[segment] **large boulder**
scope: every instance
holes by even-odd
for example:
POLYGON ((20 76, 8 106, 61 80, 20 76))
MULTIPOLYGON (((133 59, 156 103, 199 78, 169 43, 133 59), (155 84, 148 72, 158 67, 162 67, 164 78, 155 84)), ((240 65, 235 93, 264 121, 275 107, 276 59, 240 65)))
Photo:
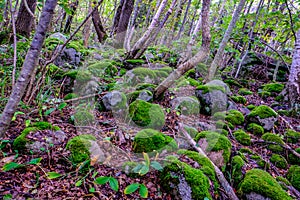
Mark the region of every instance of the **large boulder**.
POLYGON ((125 94, 121 92, 117 91, 112 91, 103 96, 102 101, 102 102, 107 110, 111 111, 114 110, 126 109, 128 107, 127 103, 127 99, 125 94))
POLYGON ((172 100, 171 102, 173 109, 177 109, 184 115, 188 115, 199 114, 200 110, 200 105, 198 99, 192 96, 193 97, 178 97, 172 100))

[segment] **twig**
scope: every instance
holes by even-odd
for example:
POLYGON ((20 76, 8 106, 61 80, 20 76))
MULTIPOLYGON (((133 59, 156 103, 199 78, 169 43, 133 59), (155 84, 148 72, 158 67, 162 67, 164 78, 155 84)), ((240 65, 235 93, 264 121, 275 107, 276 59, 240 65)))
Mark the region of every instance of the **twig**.
POLYGON ((23 0, 24 2, 25 7, 27 11, 32 17, 34 20, 35 18, 35 17, 31 10, 30 9, 28 5, 27 0, 23 0))
POLYGON ((285 0, 285 2, 289 15, 289 17, 291 25, 291 30, 293 34, 295 40, 296 42, 296 34, 294 29, 294 25, 292 17, 292 14, 290 8, 289 8, 287 0, 285 0))
POLYGON ((13 46, 14 52, 13 63, 12 80, 12 87, 14 87, 15 81, 16 68, 17 58, 17 45, 16 30, 14 14, 15 12, 14 8, 12 6, 12 0, 9 1, 10 6, 11 18, 12 22, 13 34, 13 42, 14 40, 13 46))
POLYGON ((263 41, 261 41, 259 42, 267 46, 277 54, 278 54, 278 55, 286 66, 288 66, 288 65, 285 61, 281 54, 271 46, 265 42, 263 41))
POLYGON ((238 200, 238 198, 234 192, 233 188, 230 185, 219 168, 209 159, 202 149, 197 146, 197 144, 185 130, 183 127, 183 126, 180 122, 179 124, 179 128, 181 131, 186 137, 188 141, 193 147, 195 149, 202 155, 210 160, 210 161, 213 166, 217 176, 228 197, 233 200, 238 200))
POLYGON ((292 131, 297 132, 295 130, 287 120, 282 117, 283 116, 278 115, 279 118, 287 124, 287 125, 292 131))

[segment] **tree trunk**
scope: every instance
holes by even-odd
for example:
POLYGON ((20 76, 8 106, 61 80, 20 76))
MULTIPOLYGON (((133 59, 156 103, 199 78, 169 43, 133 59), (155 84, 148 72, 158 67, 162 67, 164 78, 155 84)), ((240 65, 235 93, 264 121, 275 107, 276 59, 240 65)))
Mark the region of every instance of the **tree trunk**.
POLYGON ((39 22, 36 32, 26 56, 24 61, 23 66, 17 81, 13 89, 9 99, 0 118, 0 138, 3 137, 8 127, 20 101, 24 93, 31 76, 38 62, 38 60, 46 34, 46 32, 50 23, 56 6, 58 0, 46 0, 39 22))
POLYGON ((156 13, 152 20, 150 25, 146 31, 141 38, 137 41, 133 47, 129 53, 128 51, 127 59, 135 58, 135 57, 140 50, 140 49, 144 48, 144 46, 147 41, 151 36, 155 30, 157 25, 158 25, 159 21, 159 17, 160 17, 164 9, 165 8, 168 1, 169 0, 162 0, 161 4, 160 4, 159 8, 156 13))
POLYGON ((17 19, 16 22, 16 33, 26 37, 27 38, 29 38, 32 30, 32 25, 34 21, 34 17, 31 14, 35 12, 36 6, 36 0, 26 0, 27 4, 27 6, 26 7, 25 0, 22 0, 18 13, 17 19), (30 9, 31 13, 27 11, 30 9), (26 8, 28 5, 28 9, 26 8))
POLYGON ((196 55, 189 60, 185 62, 182 64, 165 79, 155 90, 155 98, 157 98, 162 95, 165 91, 167 89, 186 72, 191 69, 196 65, 204 60, 209 54, 211 37, 210 34, 209 18, 210 4, 211 0, 203 0, 202 7, 202 15, 201 13, 202 19, 202 44, 200 49, 196 55))
MULTIPOLYGON (((107 37, 107 35, 101 21, 100 16, 98 9, 95 9, 92 15, 92 19, 94 26, 95 29, 98 37, 98 41, 101 43, 103 43, 107 37)), ((96 4, 96 2, 93 3, 96 4)))
POLYGON ((218 50, 210 67, 208 75, 207 80, 210 81, 214 78, 216 71, 223 56, 223 53, 229 39, 234 27, 235 27, 236 23, 243 8, 245 4, 246 0, 240 0, 239 4, 236 9, 234 13, 231 21, 225 33, 218 50))
POLYGON ((299 29, 296 35, 295 48, 293 55, 292 63, 289 76, 288 85, 288 90, 289 100, 292 108, 293 108, 299 111, 300 109, 300 31, 299 29))
MULTIPOLYGON (((92 20, 89 18, 84 26, 82 33, 83 35, 83 43, 85 48, 89 47, 88 46, 89 39, 91 30, 91 24, 92 20)), ((88 12, 89 14, 92 10, 92 3, 93 2, 89 1, 88 10, 88 12)))
POLYGON ((63 32, 66 33, 70 33, 72 21, 73 21, 73 18, 76 12, 77 6, 78 8, 79 0, 74 1, 76 2, 71 3, 70 7, 71 13, 68 17, 66 22, 65 27, 63 32))
POLYGON ((176 37, 176 41, 177 40, 181 37, 182 32, 184 32, 184 28, 187 18, 187 16, 189 12, 191 4, 191 0, 188 0, 188 2, 185 12, 183 20, 181 24, 180 31, 179 29, 178 33, 176 37))
POLYGON ((111 35, 111 36, 115 34, 116 33, 120 18, 122 10, 125 0, 120 0, 120 2, 114 17, 112 30, 111 35))

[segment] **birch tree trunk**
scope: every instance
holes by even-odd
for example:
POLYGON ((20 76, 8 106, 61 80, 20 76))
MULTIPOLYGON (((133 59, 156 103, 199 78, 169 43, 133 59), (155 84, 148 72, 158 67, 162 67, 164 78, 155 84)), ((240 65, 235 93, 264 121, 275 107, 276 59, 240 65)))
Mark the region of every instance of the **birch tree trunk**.
POLYGON ((292 63, 289 76, 288 85, 288 90, 289 100, 292 108, 295 108, 296 110, 300 110, 300 31, 299 29, 296 35, 295 48, 293 55, 292 63))
POLYGON ((185 62, 182 64, 165 79, 155 90, 155 98, 157 98, 162 94, 178 79, 186 72, 191 69, 196 65, 204 60, 209 54, 211 37, 210 33, 209 16, 210 4, 211 0, 203 0, 202 7, 202 15, 201 13, 202 18, 201 23, 202 21, 202 44, 200 49, 196 55, 189 60, 185 62))
POLYGON ((161 15, 168 2, 168 0, 162 0, 162 1, 156 13, 151 22, 151 23, 146 31, 140 39, 138 40, 130 51, 129 53, 128 51, 127 59, 135 58, 140 49, 144 48, 144 46, 147 41, 151 36, 155 30, 159 22, 159 18, 161 15))
POLYGON ((46 34, 48 28, 52 18, 58 0, 46 0, 39 22, 38 26, 30 47, 25 58, 20 74, 16 83, 13 89, 9 99, 0 118, 0 138, 3 137, 8 127, 20 101, 24 93, 31 76, 37 64, 38 60, 46 34))
POLYGON ((210 67, 208 75, 207 80, 210 81, 213 79, 218 67, 223 56, 224 50, 226 46, 232 32, 235 26, 240 14, 245 4, 246 0, 240 0, 239 4, 236 9, 232 17, 232 19, 224 35, 218 50, 210 67))

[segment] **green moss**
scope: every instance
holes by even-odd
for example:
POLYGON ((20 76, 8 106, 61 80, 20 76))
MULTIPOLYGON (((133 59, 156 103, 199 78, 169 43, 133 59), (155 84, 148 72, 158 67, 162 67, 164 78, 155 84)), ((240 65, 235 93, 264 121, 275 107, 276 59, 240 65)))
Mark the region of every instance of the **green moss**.
POLYGON ((284 169, 287 167, 287 163, 286 159, 282 156, 277 154, 272 154, 271 158, 270 159, 270 160, 275 166, 279 168, 284 169))
POLYGON ((270 94, 272 93, 265 91, 259 91, 258 94, 261 98, 266 98, 272 95, 270 94))
POLYGON ((186 115, 190 115, 199 114, 200 110, 199 106, 199 102, 198 99, 192 96, 193 97, 181 97, 177 106, 175 107, 182 113, 180 114, 186 115))
POLYGON ((124 80, 127 84, 132 85, 136 85, 139 83, 154 83, 156 78, 156 76, 155 71, 147 68, 137 67, 139 68, 134 68, 134 69, 126 73, 125 77, 124 75, 124 80), (133 76, 129 74, 131 74, 132 72, 133 76))
POLYGON ((151 129, 143 129, 136 134, 134 138, 133 145, 133 150, 135 153, 150 152, 157 150, 159 151, 163 149, 170 150, 174 150, 177 148, 177 144, 174 139, 158 131, 151 129))
POLYGON ((216 129, 215 131, 225 136, 228 136, 229 132, 227 130, 223 129, 216 129))
MULTIPOLYGON (((292 153, 290 152, 289 151, 288 158, 289 163, 294 164, 300 165, 300 159, 292 153)), ((300 154, 300 148, 296 148, 295 151, 300 154)))
POLYGON ((185 155, 196 162, 200 165, 199 168, 205 175, 209 177, 209 178, 214 184, 215 189, 219 188, 219 185, 214 168, 211 162, 208 158, 201 155, 197 152, 188 150, 185 150, 181 149, 176 153, 185 155))
POLYGON ((129 59, 125 61, 127 62, 127 63, 136 65, 139 64, 143 64, 144 62, 144 60, 140 59, 129 59))
POLYGON ((85 161, 89 159, 90 158, 90 154, 89 149, 91 146, 91 142, 89 141, 96 141, 96 138, 92 135, 85 134, 83 135, 76 136, 69 140, 66 146, 66 150, 67 148, 70 152, 70 160, 75 164, 77 164, 85 161))
POLYGON ((198 133, 198 132, 195 128, 186 126, 184 128, 192 138, 195 138, 198 133))
POLYGON ((232 177, 234 181, 234 182, 236 185, 241 181, 243 177, 242 168, 245 163, 243 159, 239 156, 234 156, 232 159, 231 165, 232 167, 232 177))
POLYGON ((249 170, 246 174, 245 177, 239 186, 238 193, 239 194, 244 197, 244 195, 249 194, 252 192, 259 194, 260 194, 265 197, 267 197, 273 200, 281 200, 286 199, 284 200, 292 199, 281 187, 272 176, 268 173, 262 170, 258 169, 251 169, 253 170, 249 170))
POLYGON ((254 109, 249 113, 248 117, 254 117, 259 116, 261 120, 262 119, 263 119, 271 117, 277 117, 277 113, 271 108, 265 105, 261 105, 259 106, 254 109))
POLYGON ((272 92, 276 93, 280 93, 284 88, 284 84, 276 83, 269 83, 271 84, 267 84, 263 86, 263 91, 269 92, 273 93, 272 92))
POLYGON ((168 73, 166 74, 170 74, 173 70, 173 68, 169 67, 162 67, 164 68, 155 69, 158 71, 162 71, 168 73))
POLYGON ((26 137, 28 134, 32 132, 32 133, 36 132, 40 130, 51 130, 55 131, 60 130, 60 128, 56 126, 51 125, 49 122, 36 122, 34 123, 33 123, 28 127, 24 129, 18 137, 14 140, 13 145, 14 149, 20 150, 24 150, 26 147, 27 142, 29 142, 29 141, 26 137))
POLYGON ((283 189, 287 191, 288 190, 287 186, 291 186, 291 183, 285 178, 281 176, 277 176, 276 179, 276 181, 280 184, 283 189))
POLYGON ((252 109, 256 108, 256 106, 252 104, 251 104, 246 107, 250 110, 254 110, 252 109))
POLYGON ((166 166, 161 174, 161 178, 162 186, 168 191, 173 190, 170 186, 171 183, 177 185, 179 184, 179 174, 183 174, 186 182, 188 183, 191 188, 192 192, 192 198, 196 200, 203 200, 205 197, 209 199, 212 199, 211 194, 210 196, 209 189, 210 187, 208 178, 207 178, 201 170, 192 168, 192 167, 185 163, 179 161, 175 161, 171 164, 166 166), (176 173, 176 175, 173 174, 176 173))
POLYGON ((289 169, 287 174, 287 178, 291 183, 297 190, 300 190, 300 166, 296 165, 292 165, 289 169))
POLYGON ((224 94, 225 92, 225 88, 221 86, 215 85, 201 85, 197 87, 196 90, 202 90, 203 92, 203 94, 205 94, 211 91, 215 90, 219 90, 223 92, 224 94))
POLYGON ((227 163, 228 163, 230 157, 231 151, 231 143, 227 137, 216 132, 210 131, 202 131, 195 137, 195 141, 197 141, 197 143, 200 139, 204 138, 208 144, 208 145, 205 151, 219 151, 223 150, 223 155, 225 165, 227 163))
POLYGON ((253 153, 251 149, 247 148, 241 148, 239 151, 239 152, 244 153, 246 153, 250 155, 253 153))
POLYGON ((87 70, 71 70, 67 72, 63 75, 69 77, 70 77, 70 78, 75 80, 75 78, 78 84, 82 83, 86 83, 86 82, 91 80, 92 76, 91 72, 87 70))
POLYGON ((152 104, 142 100, 137 100, 130 104, 129 109, 129 114, 132 120, 135 124, 139 126, 157 129, 161 129, 165 123, 165 116, 163 111, 159 105, 157 104, 152 104))
POLYGON ((78 95, 74 93, 71 93, 67 94, 64 98, 64 100, 68 100, 73 99, 78 97, 78 95))
POLYGON ((156 87, 156 85, 149 83, 140 83, 136 85, 136 90, 144 90, 145 89, 150 91, 154 91, 154 90, 156 87))
POLYGON ((286 139, 287 137, 287 142, 290 143, 294 143, 292 144, 298 143, 298 142, 300 138, 300 132, 296 132, 292 130, 287 130, 286 134, 285 135, 286 139))
POLYGON ((89 66, 88 65, 88 70, 94 75, 98 77, 108 76, 112 77, 118 73, 118 70, 116 66, 112 64, 112 62, 105 61, 101 61, 89 66))
POLYGON ((261 126, 255 123, 250 123, 249 125, 248 123, 247 130, 251 132, 255 135, 260 135, 264 134, 264 128, 261 126))
POLYGON ((245 132, 241 129, 238 130, 233 133, 233 134, 237 141, 242 144, 245 145, 249 146, 251 143, 251 139, 250 135, 245 132))
POLYGON ((243 124, 245 119, 244 118, 243 114, 240 112, 236 110, 230 110, 227 114, 226 118, 224 119, 228 122, 229 122, 234 125, 239 125, 243 124))
POLYGON ((215 114, 214 112, 213 119, 216 120, 224 120, 226 116, 226 113, 224 112, 216 112, 215 114))
POLYGON ((90 112, 92 111, 85 110, 81 110, 81 109, 77 111, 74 115, 75 122, 77 126, 84 126, 89 125, 93 123, 95 119, 94 120, 94 115, 90 112))
MULTIPOLYGON (((139 95, 143 92, 147 93, 149 96, 153 96, 152 92, 148 90, 141 90, 137 91, 134 91, 127 94, 126 97, 128 101, 129 104, 138 99, 139 95)), ((152 99, 149 101, 147 102, 151 102, 154 100, 152 99)))
POLYGON ((230 97, 235 103, 246 104, 247 101, 245 97, 241 96, 232 96, 230 97))
POLYGON ((251 95, 254 93, 246 88, 240 88, 238 92, 238 94, 243 95, 251 95))
POLYGON ((189 85, 196 87, 202 84, 198 81, 192 78, 189 77, 186 79, 189 85))
POLYGON ((191 69, 184 74, 186 78, 191 77, 191 78, 195 77, 196 73, 196 70, 195 69, 191 69))
MULTIPOLYGON (((265 133, 262 137, 263 140, 271 142, 274 142, 278 144, 284 145, 284 143, 282 139, 277 135, 270 133, 265 133)), ((281 152, 285 149, 279 145, 273 144, 269 144, 268 146, 268 150, 269 149, 274 152, 281 152)))
POLYGON ((233 86, 242 87, 242 85, 238 83, 239 82, 233 79, 227 79, 223 81, 230 86, 233 86))
POLYGON ((262 157, 256 154, 252 154, 254 155, 251 155, 251 158, 255 160, 256 160, 257 165, 260 167, 264 169, 269 169, 270 167, 269 163, 268 163, 264 160, 261 158, 262 157))

